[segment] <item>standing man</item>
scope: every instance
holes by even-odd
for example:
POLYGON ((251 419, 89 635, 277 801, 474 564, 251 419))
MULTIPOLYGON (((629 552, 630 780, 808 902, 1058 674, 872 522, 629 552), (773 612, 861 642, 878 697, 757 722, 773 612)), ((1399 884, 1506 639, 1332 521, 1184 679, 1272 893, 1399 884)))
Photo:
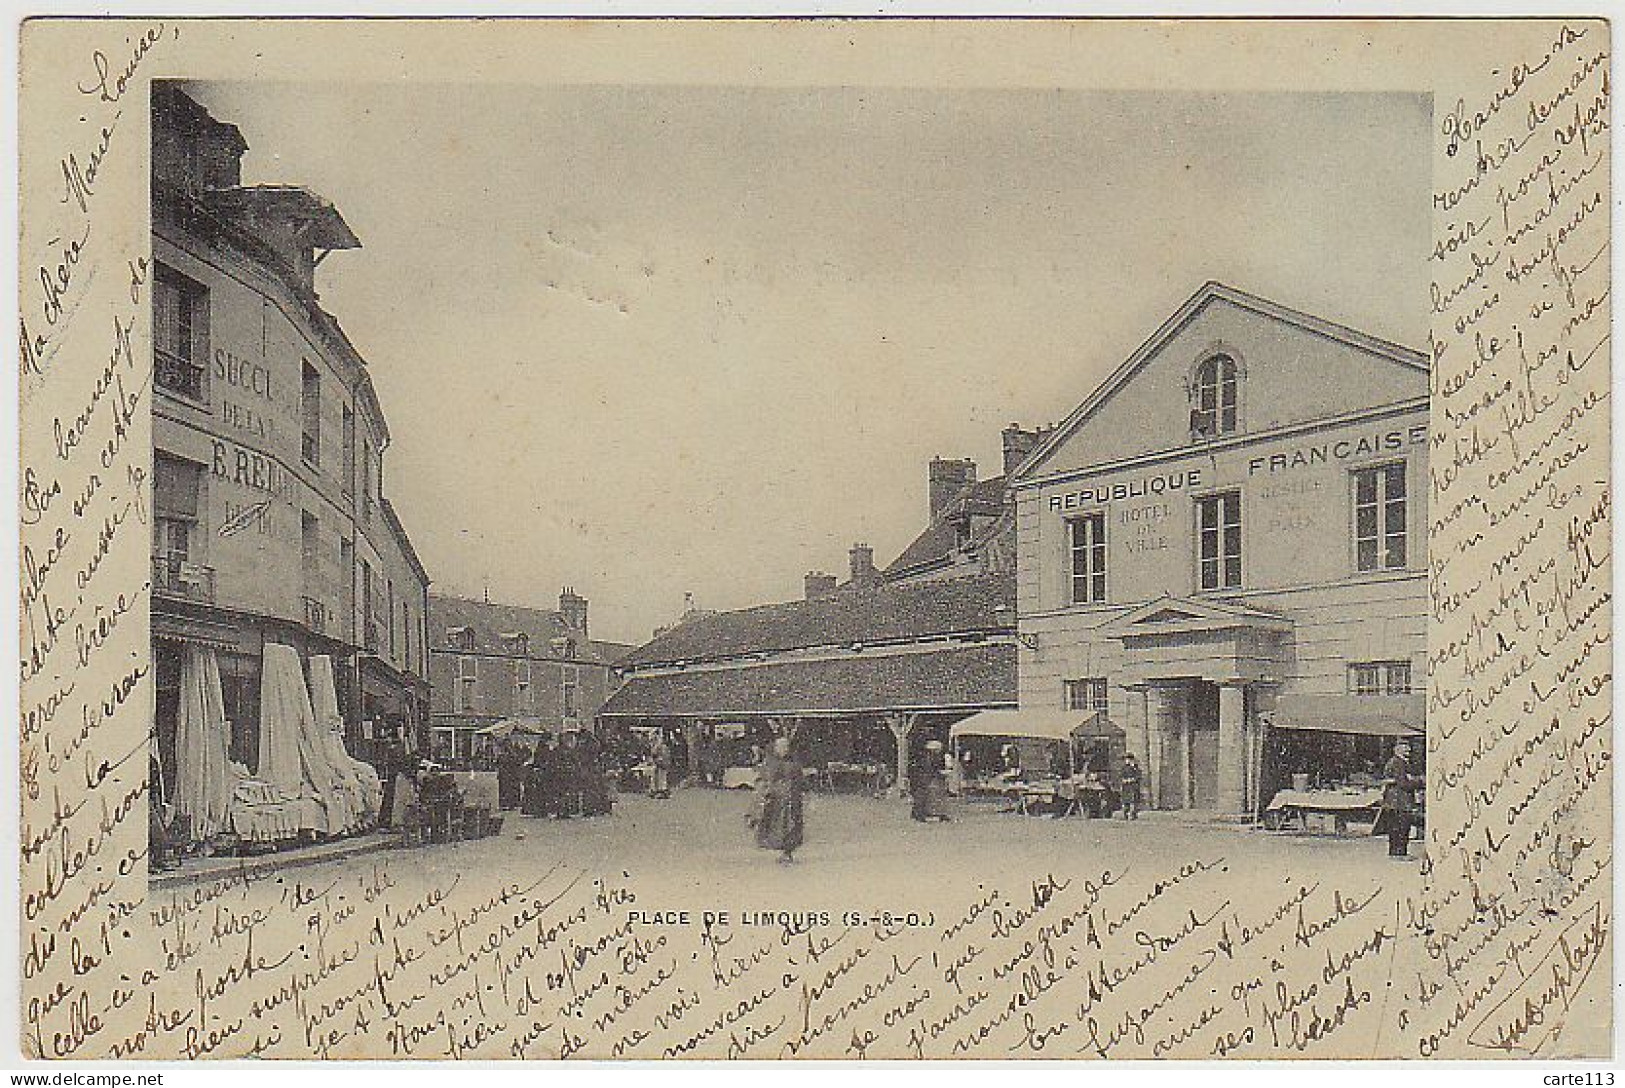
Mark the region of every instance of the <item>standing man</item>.
POLYGON ((1413 821, 1414 791, 1421 783, 1419 778, 1412 774, 1409 762, 1410 746, 1405 740, 1395 743, 1393 754, 1384 770, 1385 787, 1378 824, 1387 830, 1390 857, 1403 858, 1408 856, 1408 846, 1413 821))
POLYGON ((1133 752, 1125 753, 1120 775, 1123 815, 1125 820, 1137 820, 1141 804, 1141 788, 1142 772, 1133 752))
POLYGON ((653 766, 651 798, 670 799, 670 779, 672 760, 672 750, 666 739, 663 728, 655 734, 649 757, 653 766))
POLYGON ((377 727, 381 736, 378 751, 379 758, 376 768, 382 783, 382 796, 378 824, 382 830, 392 827, 397 789, 397 777, 405 769, 406 755, 398 727, 394 724, 380 721, 377 727))

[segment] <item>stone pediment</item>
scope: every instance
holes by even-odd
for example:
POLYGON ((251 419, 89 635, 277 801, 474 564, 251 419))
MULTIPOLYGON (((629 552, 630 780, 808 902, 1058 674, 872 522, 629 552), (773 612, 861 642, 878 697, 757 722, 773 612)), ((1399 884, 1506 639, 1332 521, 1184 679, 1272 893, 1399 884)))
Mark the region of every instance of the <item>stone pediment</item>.
POLYGON ((1101 631, 1110 637, 1122 639, 1171 633, 1188 633, 1245 629, 1267 632, 1283 633, 1291 629, 1291 620, 1276 613, 1217 599, 1175 597, 1168 595, 1141 605, 1104 626, 1101 631))

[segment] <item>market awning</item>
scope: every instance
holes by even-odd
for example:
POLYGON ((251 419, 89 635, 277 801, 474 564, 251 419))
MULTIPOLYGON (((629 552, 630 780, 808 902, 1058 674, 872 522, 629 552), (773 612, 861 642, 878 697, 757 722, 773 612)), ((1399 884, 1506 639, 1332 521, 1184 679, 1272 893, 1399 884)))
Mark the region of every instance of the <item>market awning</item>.
POLYGON ((975 714, 950 727, 950 736, 955 738, 963 736, 1022 737, 1056 740, 1093 737, 1122 738, 1122 730, 1111 722, 1103 712, 1092 712, 1035 709, 985 711, 975 714))
POLYGON ((1282 696, 1278 698, 1276 708, 1268 714, 1267 721, 1275 729, 1396 738, 1422 736, 1426 717, 1424 696, 1282 696))

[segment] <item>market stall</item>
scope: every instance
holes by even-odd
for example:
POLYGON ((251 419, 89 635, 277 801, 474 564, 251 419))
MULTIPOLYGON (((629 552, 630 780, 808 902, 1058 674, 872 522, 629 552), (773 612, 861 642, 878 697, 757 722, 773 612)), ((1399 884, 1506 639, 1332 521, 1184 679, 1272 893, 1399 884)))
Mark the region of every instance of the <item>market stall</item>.
POLYGON ((1001 796, 1017 812, 1105 815, 1117 807, 1118 775, 1124 749, 1124 733, 1101 712, 1019 709, 980 712, 952 725, 949 732, 953 759, 960 772, 962 793, 1001 796))
MULTIPOLYGON (((1371 697, 1281 697, 1266 719, 1270 727, 1264 776, 1268 800, 1261 817, 1266 828, 1337 834, 1368 834, 1380 808, 1383 794, 1382 768, 1398 740, 1421 740, 1424 708, 1420 695, 1371 697)), ((1422 744, 1412 744, 1413 751, 1422 751, 1422 744)))

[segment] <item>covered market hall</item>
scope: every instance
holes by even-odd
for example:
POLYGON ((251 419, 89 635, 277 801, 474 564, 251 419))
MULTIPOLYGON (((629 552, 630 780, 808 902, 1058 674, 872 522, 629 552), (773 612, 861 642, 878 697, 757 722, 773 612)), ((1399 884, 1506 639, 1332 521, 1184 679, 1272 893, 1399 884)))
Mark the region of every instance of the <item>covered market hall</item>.
POLYGON ((951 724, 980 711, 1016 706, 1013 582, 1007 575, 979 575, 936 582, 860 587, 826 596, 732 612, 695 615, 628 656, 620 667, 626 682, 609 698, 597 716, 607 727, 666 731, 682 778, 724 787, 753 781, 755 760, 775 735, 789 736, 798 758, 822 785, 878 791, 904 788, 929 739, 947 742, 951 724))

